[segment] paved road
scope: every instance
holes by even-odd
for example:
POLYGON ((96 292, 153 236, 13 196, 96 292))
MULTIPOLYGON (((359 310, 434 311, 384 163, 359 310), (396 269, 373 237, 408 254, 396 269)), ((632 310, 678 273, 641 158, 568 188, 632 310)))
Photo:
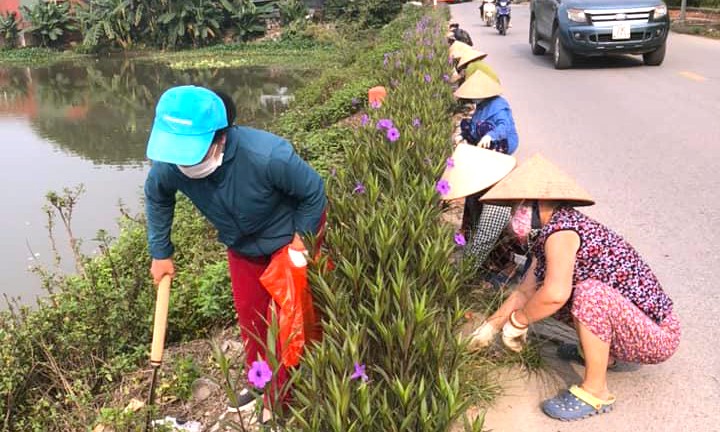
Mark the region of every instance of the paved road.
POLYGON ((539 151, 577 179, 595 198, 598 204, 586 211, 623 234, 646 257, 674 301, 684 329, 680 350, 666 363, 611 375, 608 383, 619 399, 614 412, 572 425, 546 419, 537 406, 544 397, 557 391, 564 382, 578 380, 582 369, 559 366, 560 383, 537 379, 507 382, 507 393, 488 414, 487 426, 498 431, 691 431, 695 432, 720 431, 720 284, 718 278, 720 260, 720 42, 677 34, 670 35, 667 58, 661 67, 644 67, 638 55, 586 60, 573 70, 554 71, 550 56, 533 57, 528 44, 529 11, 526 5, 513 5, 513 27, 505 38, 480 23, 477 2, 450 6, 453 18, 470 33, 477 47, 489 53, 488 62, 499 74, 514 113, 520 136, 520 161, 539 151))

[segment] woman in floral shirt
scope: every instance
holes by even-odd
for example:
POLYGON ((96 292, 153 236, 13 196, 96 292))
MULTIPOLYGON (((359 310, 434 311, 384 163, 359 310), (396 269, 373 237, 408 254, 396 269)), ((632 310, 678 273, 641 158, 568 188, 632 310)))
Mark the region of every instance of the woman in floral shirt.
POLYGON ((484 195, 480 200, 514 207, 511 225, 521 241, 527 242, 533 257, 531 268, 524 280, 495 313, 472 334, 471 348, 487 347, 502 328, 502 341, 511 350, 520 351, 526 339, 529 324, 553 315, 576 328, 581 347, 564 343, 557 351, 562 358, 579 360, 585 364, 585 375, 582 383, 543 403, 543 411, 550 416, 562 420, 578 420, 592 415, 610 411, 615 401, 607 386, 606 373, 616 360, 635 363, 654 364, 667 360, 678 348, 680 337, 680 326, 671 300, 663 290, 656 277, 634 248, 615 232, 573 208, 594 204, 590 196, 571 179, 538 154, 516 169, 484 195))

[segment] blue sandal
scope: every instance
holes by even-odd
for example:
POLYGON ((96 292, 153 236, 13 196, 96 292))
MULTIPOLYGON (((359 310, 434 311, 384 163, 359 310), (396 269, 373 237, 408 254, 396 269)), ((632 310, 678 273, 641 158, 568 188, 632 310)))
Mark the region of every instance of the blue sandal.
POLYGON ((554 398, 544 401, 542 405, 543 412, 552 418, 563 421, 575 421, 599 414, 606 413, 611 411, 615 402, 614 396, 605 401, 598 398, 578 386, 572 386, 569 390, 564 391, 554 398))

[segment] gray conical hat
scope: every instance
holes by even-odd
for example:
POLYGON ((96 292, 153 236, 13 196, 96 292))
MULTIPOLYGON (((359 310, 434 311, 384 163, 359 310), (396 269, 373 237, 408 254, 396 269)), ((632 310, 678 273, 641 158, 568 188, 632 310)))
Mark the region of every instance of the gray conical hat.
POLYGON ((454 96, 461 99, 484 99, 501 95, 503 90, 500 84, 481 71, 476 71, 471 76, 466 78, 462 85, 454 92, 454 96))
POLYGON ((441 198, 448 200, 464 197, 486 189, 494 184, 508 174, 516 164, 516 159, 512 156, 463 143, 457 145, 451 159, 441 179, 447 182, 448 192, 441 198))
POLYGON ((509 205, 513 202, 527 200, 569 201, 574 206, 586 206, 595 204, 593 198, 569 176, 563 172, 556 166, 537 153, 515 169, 479 199, 484 202, 489 202, 501 205, 509 205))

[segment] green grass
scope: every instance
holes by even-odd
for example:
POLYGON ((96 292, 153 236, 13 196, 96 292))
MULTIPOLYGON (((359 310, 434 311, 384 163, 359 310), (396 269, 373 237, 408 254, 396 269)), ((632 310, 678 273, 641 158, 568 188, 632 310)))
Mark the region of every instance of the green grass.
POLYGON ((39 66, 48 65, 57 62, 77 59, 86 57, 85 55, 76 53, 72 51, 60 51, 44 48, 18 48, 14 49, 4 49, 0 50, 0 66, 39 66))

